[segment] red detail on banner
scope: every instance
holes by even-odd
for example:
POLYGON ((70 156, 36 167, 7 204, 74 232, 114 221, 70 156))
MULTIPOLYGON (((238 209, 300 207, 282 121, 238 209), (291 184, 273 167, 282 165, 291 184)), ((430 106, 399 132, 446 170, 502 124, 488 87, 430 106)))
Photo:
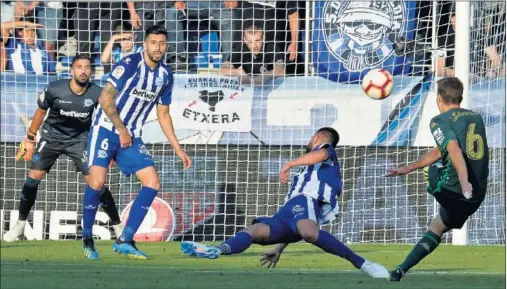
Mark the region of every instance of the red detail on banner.
MULTIPOLYGON (((175 228, 175 219, 173 211, 170 205, 163 200, 157 197, 155 198, 142 223, 135 235, 133 240, 140 242, 158 242, 170 240, 175 228)), ((133 201, 122 211, 121 217, 123 224, 126 225, 133 201)))
MULTIPOLYGON (((188 192, 182 193, 159 193, 157 197, 154 201, 143 223, 134 238, 135 241, 148 242, 152 242, 167 241, 186 232, 215 215, 215 211, 216 207, 215 202, 215 192, 202 192, 198 193, 188 192), (154 214, 157 218, 154 222, 154 214)), ((121 214, 123 224, 125 225, 131 205, 138 193, 131 193, 126 195, 128 204, 121 214)))

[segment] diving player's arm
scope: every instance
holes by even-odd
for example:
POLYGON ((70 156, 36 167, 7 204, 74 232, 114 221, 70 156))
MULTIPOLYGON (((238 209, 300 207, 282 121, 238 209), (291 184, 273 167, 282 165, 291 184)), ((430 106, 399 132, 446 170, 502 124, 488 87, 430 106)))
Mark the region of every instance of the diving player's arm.
POLYGON ((462 191, 466 198, 472 198, 472 187, 468 180, 468 173, 467 168, 464 157, 463 158, 463 153, 457 141, 456 140, 452 140, 447 144, 446 149, 450 155, 451 162, 455 169, 457 173, 460 184, 462 188, 462 191))
POLYGON ((157 107, 157 114, 158 120, 163 131, 175 151, 176 155, 178 155, 183 162, 184 170, 190 169, 192 162, 188 155, 184 151, 180 145, 178 140, 175 134, 172 119, 169 112, 169 105, 163 105, 159 104, 157 107))
POLYGON ((290 166, 292 169, 292 167, 301 166, 307 166, 322 162, 328 159, 328 150, 327 148, 324 148, 317 150, 307 153, 302 156, 298 158, 288 162, 286 165, 290 166))
POLYGON ((278 261, 283 251, 288 245, 289 244, 283 243, 279 243, 273 248, 262 253, 261 252, 261 257, 260 262, 262 267, 263 266, 268 265, 265 267, 270 268, 275 268, 278 261))
POLYGON ((123 122, 120 118, 117 111, 116 106, 114 99, 118 91, 116 89, 111 83, 107 82, 105 85, 99 98, 99 102, 104 112, 109 119, 113 124, 118 131, 120 135, 120 144, 122 148, 128 147, 132 144, 132 140, 130 135, 127 130, 123 122))
POLYGON ((285 250, 284 249, 290 244, 284 243, 280 243, 276 245, 275 245, 274 249, 275 249, 281 253, 285 250))
POLYGON ((307 166, 322 162, 328 159, 329 155, 328 148, 321 148, 321 149, 314 151, 308 153, 294 160, 288 162, 284 165, 280 171, 280 181, 283 183, 288 183, 290 175, 290 168, 298 166, 307 166))

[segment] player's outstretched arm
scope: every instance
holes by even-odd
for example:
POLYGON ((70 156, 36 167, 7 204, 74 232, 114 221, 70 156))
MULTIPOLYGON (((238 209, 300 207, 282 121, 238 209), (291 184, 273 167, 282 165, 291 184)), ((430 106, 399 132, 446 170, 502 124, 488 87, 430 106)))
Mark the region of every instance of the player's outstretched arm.
POLYGON ((318 150, 308 153, 294 160, 290 161, 284 165, 280 171, 280 181, 283 183, 288 183, 290 175, 290 168, 298 166, 307 166, 322 162, 328 159, 328 148, 323 148, 318 150))
POLYGON ((278 244, 273 248, 262 253, 261 252, 261 256, 260 263, 261 261, 261 266, 265 266, 268 268, 275 268, 278 261, 283 251, 283 250, 289 245, 285 243, 281 243, 279 244, 278 244))
POLYGON ((415 170, 426 167, 434 163, 440 159, 441 158, 441 154, 438 148, 436 147, 435 147, 418 160, 406 166, 395 168, 389 169, 385 177, 404 175, 409 173, 415 170))
POLYGON ((127 130, 123 122, 120 118, 117 111, 116 106, 114 99, 118 91, 116 89, 111 83, 107 82, 105 85, 99 98, 99 102, 104 112, 107 116, 114 126, 118 131, 120 135, 120 144, 122 148, 128 147, 132 145, 132 140, 130 135, 127 130))
POLYGON ((462 190, 463 195, 469 200, 472 196, 472 187, 468 180, 468 173, 467 168, 464 157, 463 158, 463 153, 457 141, 456 140, 452 140, 447 144, 446 149, 449 154, 452 164, 456 170, 460 183, 462 190))
POLYGON ((164 133, 171 144, 175 152, 182 161, 183 162, 184 170, 186 170, 190 168, 192 164, 191 160, 185 152, 180 145, 178 140, 175 134, 172 119, 169 112, 169 105, 165 105, 159 104, 157 107, 157 114, 158 120, 164 133))

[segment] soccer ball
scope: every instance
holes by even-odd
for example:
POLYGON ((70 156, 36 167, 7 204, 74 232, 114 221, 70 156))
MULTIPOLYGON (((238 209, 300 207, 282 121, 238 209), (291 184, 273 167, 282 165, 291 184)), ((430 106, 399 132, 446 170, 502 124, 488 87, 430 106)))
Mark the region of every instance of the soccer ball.
POLYGON ((393 85, 393 81, 392 76, 387 70, 383 69, 373 69, 366 74, 362 81, 362 86, 363 90, 367 96, 373 99, 378 100, 384 99, 390 95, 392 91, 393 85))

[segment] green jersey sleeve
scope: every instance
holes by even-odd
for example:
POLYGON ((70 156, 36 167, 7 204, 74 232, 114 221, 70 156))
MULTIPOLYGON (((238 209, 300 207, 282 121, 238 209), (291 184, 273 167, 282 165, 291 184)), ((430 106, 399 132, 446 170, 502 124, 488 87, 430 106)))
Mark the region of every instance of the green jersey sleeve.
POLYGON ((431 120, 430 127, 433 136, 440 150, 440 151, 444 151, 449 142, 453 140, 458 140, 457 136, 452 126, 449 121, 444 119, 440 117, 436 117, 431 120))

